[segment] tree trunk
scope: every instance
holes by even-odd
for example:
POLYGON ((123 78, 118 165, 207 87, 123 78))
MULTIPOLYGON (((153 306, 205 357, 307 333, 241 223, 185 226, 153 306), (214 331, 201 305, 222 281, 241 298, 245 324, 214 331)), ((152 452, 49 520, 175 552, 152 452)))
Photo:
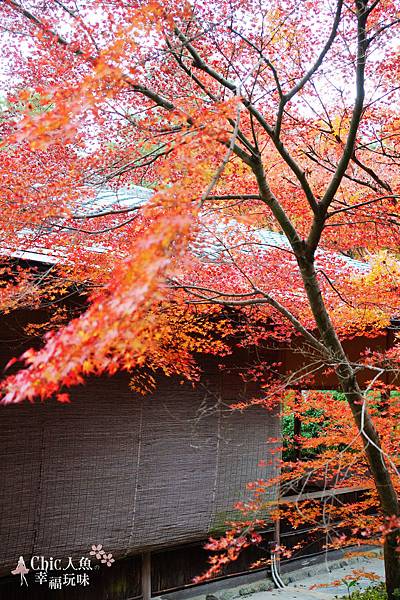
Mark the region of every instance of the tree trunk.
POLYGON ((399 600, 400 596, 400 555, 397 549, 398 547, 398 538, 400 534, 400 529, 386 536, 384 544, 384 553, 385 575, 387 595, 389 600, 399 600))
MULTIPOLYGON (((400 509, 396 491, 393 485, 392 479, 385 460, 380 448, 380 440, 369 414, 365 411, 362 437, 366 456, 376 489, 377 489, 383 514, 388 517, 395 516, 400 516, 400 509)), ((397 550, 400 531, 396 530, 385 536, 384 549, 385 577, 386 588, 389 600, 400 599, 395 593, 397 589, 400 593, 400 554, 397 550)), ((350 386, 347 382, 341 382, 342 389, 345 392, 358 428, 361 432, 361 407, 359 403, 362 399, 361 392, 357 393, 358 383, 354 381, 350 386)))
MULTIPOLYGON (((386 517, 400 516, 400 509, 398 497, 386 462, 381 450, 380 440, 367 408, 363 406, 364 398, 357 381, 355 373, 337 335, 324 303, 312 260, 302 257, 297 257, 304 285, 314 317, 321 337, 333 363, 336 363, 336 371, 339 382, 351 409, 355 423, 362 436, 364 450, 379 498, 382 512, 386 517)), ((386 535, 384 546, 385 580, 387 592, 389 600, 395 600, 400 597, 396 595, 396 590, 400 590, 400 554, 397 550, 399 530, 386 535)))

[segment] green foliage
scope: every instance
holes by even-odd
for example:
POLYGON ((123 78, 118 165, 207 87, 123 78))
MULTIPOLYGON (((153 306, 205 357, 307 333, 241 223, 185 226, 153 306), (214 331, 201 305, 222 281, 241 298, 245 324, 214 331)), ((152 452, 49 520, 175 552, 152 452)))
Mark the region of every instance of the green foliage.
MULTIPOLYGON (((320 437, 322 432, 329 426, 329 416, 325 414, 323 409, 310 408, 303 413, 301 419, 302 419, 300 437, 306 439, 320 437), (308 419, 313 419, 323 417, 317 422, 314 421, 308 422, 308 419)), ((282 422, 283 446, 283 460, 288 461, 296 460, 295 422, 294 413, 283 415, 282 422)), ((300 460, 305 460, 313 458, 327 448, 322 442, 317 448, 311 449, 301 448, 300 455, 300 460)), ((372 406, 379 410, 380 404, 381 396, 371 391, 369 401, 372 406)), ((344 393, 337 391, 330 391, 329 394, 338 402, 346 403, 346 397, 344 393)), ((391 392, 392 397, 398 395, 400 392, 391 392)), ((343 449, 339 445, 338 450, 343 449)))
MULTIPOLYGON (((355 591, 349 596, 343 598, 351 598, 351 600, 387 600, 387 594, 385 588, 384 583, 381 583, 380 585, 368 587, 365 591, 355 591)), ((400 593, 399 596, 400 599, 400 593)))
MULTIPOLYGON (((295 459, 295 455, 296 451, 294 437, 294 414, 283 415, 282 422, 283 446, 283 459, 287 461, 291 461, 295 459)), ((311 423, 306 422, 301 424, 301 437, 308 439, 318 437, 324 426, 324 423, 311 422, 311 423)), ((324 416, 324 411, 321 409, 316 409, 312 408, 304 412, 304 418, 310 417, 312 418, 324 416)), ((311 458, 317 454, 319 450, 301 449, 301 459, 311 458)))

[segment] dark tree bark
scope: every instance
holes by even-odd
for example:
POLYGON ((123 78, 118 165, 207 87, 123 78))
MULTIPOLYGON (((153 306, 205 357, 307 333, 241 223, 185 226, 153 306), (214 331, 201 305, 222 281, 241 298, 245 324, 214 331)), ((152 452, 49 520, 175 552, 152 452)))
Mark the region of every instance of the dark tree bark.
MULTIPOLYGON (((365 400, 357 381, 356 375, 340 342, 325 306, 313 265, 308 259, 300 259, 299 264, 305 288, 314 317, 321 337, 334 362, 336 362, 336 371, 339 382, 352 412, 354 420, 361 434, 365 453, 379 498, 382 512, 386 517, 400 516, 400 508, 399 501, 388 466, 381 449, 380 439, 369 413, 368 409, 364 404, 365 400)), ((398 596, 395 591, 400 591, 400 554, 397 550, 400 531, 396 530, 386 535, 384 546, 384 555, 386 588, 389 600, 395 600, 398 596)))

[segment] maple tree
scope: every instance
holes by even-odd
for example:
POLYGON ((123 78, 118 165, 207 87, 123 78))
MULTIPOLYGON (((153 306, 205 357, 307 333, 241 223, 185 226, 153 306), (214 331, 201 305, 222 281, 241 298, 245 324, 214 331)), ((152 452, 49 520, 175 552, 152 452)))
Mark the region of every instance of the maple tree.
MULTIPOLYGON (((400 356, 396 345, 384 352, 367 353, 354 363, 341 342, 357 334, 372 338, 384 330, 399 311, 398 212, 399 182, 399 63, 397 54, 400 5, 395 0, 313 1, 272 0, 254 3, 247 0, 173 3, 168 0, 142 1, 2 0, 1 7, 3 34, 2 59, 10 81, 1 119, 0 183, 2 192, 2 247, 7 258, 22 248, 50 253, 60 259, 47 275, 11 268, 5 258, 1 305, 5 312, 28 303, 38 306, 42 298, 68 294, 72 283, 90 290, 89 308, 80 316, 46 334, 42 350, 25 352, 20 370, 3 381, 4 403, 46 398, 71 385, 82 383, 86 375, 123 370, 133 371, 133 389, 149 390, 158 369, 196 379, 195 352, 228 353, 233 332, 241 345, 262 347, 268 341, 295 345, 307 359, 307 366, 283 378, 264 359, 242 374, 259 382, 264 396, 253 399, 270 407, 280 403, 287 387, 307 388, 314 372, 334 371, 346 403, 318 394, 296 399, 301 415, 311 406, 329 406, 330 419, 323 450, 314 458, 313 471, 352 470, 352 482, 371 480, 376 488, 366 501, 379 507, 380 517, 363 529, 369 533, 382 528, 388 598, 400 587, 398 468, 397 396, 389 397, 386 413, 377 409, 371 393, 381 389, 384 374, 391 374, 393 390, 400 356), (100 188, 118 189, 132 184, 147 185, 154 193, 138 206, 115 205, 102 210, 83 210, 100 188), (361 366, 371 374, 367 392, 359 387, 358 377, 361 366)), ((228 561, 250 540, 234 533, 224 539, 228 561)), ((298 460, 289 477, 303 477, 310 465, 298 460)), ((357 515, 364 515, 366 505, 360 502, 357 515)), ((310 439, 307 445, 321 444, 321 439, 310 439)), ((260 498, 265 483, 255 486, 260 498)), ((59 401, 69 400, 64 390, 59 401)))

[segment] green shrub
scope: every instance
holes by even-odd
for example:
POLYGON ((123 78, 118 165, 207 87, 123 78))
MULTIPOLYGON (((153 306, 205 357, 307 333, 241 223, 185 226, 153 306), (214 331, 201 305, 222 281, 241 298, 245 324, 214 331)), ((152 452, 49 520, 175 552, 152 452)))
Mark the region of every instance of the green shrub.
MULTIPOLYGON (((296 454, 294 439, 294 414, 288 414, 283 416, 282 421, 283 449, 283 460, 288 461, 295 460, 296 454)), ((301 437, 306 438, 317 438, 329 421, 327 419, 321 423, 310 422, 312 423, 304 422, 301 425, 301 437)), ((322 443, 320 448, 312 449, 301 449, 301 459, 313 458, 318 455, 319 451, 325 449, 322 443)), ((304 417, 320 417, 324 415, 324 411, 321 409, 310 408, 304 412, 304 417)))
MULTIPOLYGON (((378 585, 369 587, 362 592, 358 591, 353 592, 350 596, 351 600, 387 600, 387 595, 384 582, 378 585)), ((400 589, 398 589, 394 592, 394 596, 400 600, 400 589)))
MULTIPOLYGON (((385 586, 382 582, 380 585, 368 587, 365 591, 357 591, 353 592, 350 596, 351 600, 387 600, 387 595, 385 590, 385 586)), ((348 596, 343 597, 348 599, 348 596)))

